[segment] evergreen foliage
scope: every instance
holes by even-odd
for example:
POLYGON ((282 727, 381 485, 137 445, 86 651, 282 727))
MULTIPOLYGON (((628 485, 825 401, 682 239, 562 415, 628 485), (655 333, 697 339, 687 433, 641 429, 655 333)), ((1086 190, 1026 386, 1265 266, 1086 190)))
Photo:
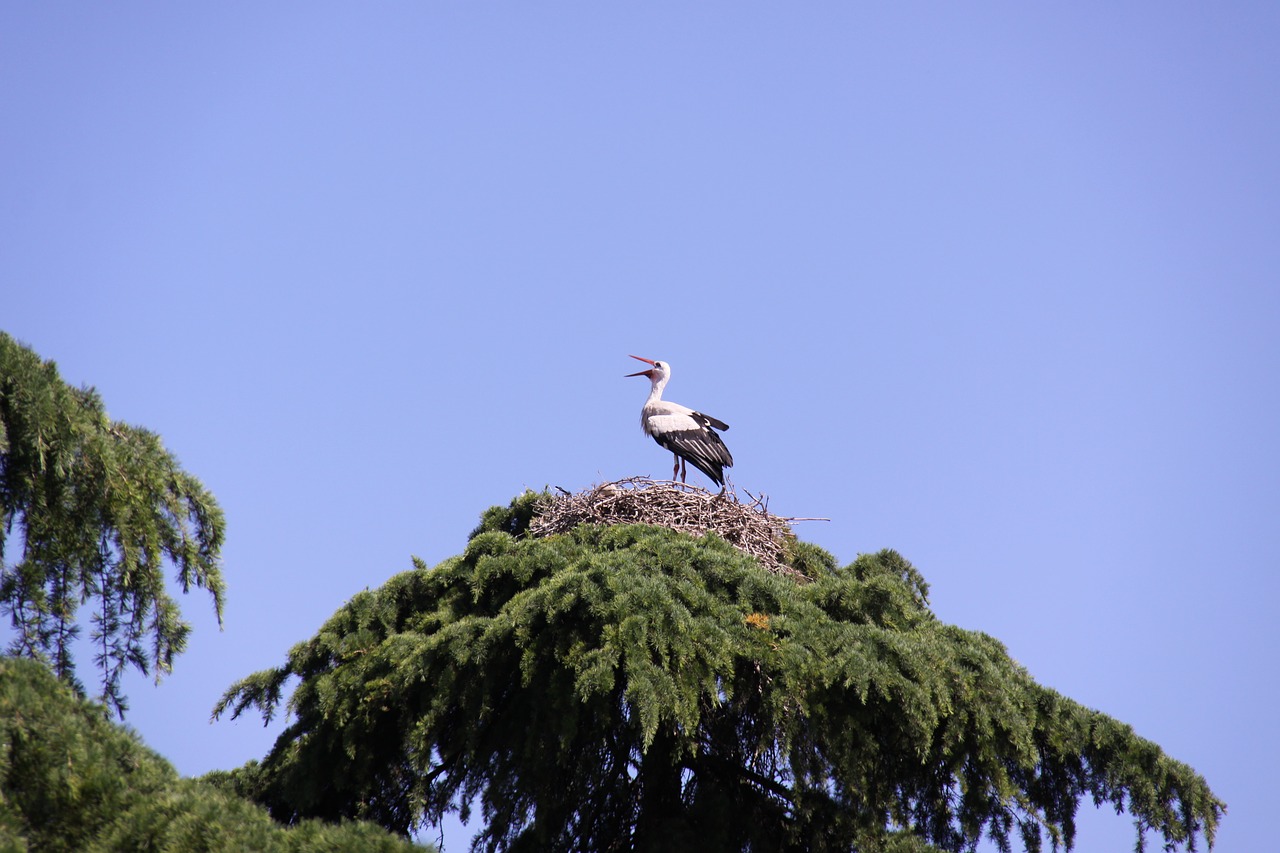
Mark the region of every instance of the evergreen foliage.
POLYGON ((263 808, 205 781, 179 778, 172 766, 142 744, 132 732, 108 720, 103 708, 77 697, 36 661, 0 658, 0 850, 89 853, 136 850, 200 853, 204 851, 308 851, 405 853, 422 850, 372 824, 330 824, 312 821, 288 829, 273 822, 263 808))
POLYGON ((1171 846, 1211 841, 1224 807, 1200 776, 1121 723, 1039 686, 990 636, 942 624, 930 613, 922 575, 893 550, 860 557, 845 568, 812 544, 793 549, 814 582, 799 584, 769 572, 712 534, 698 539, 664 528, 638 525, 584 526, 542 539, 526 536, 535 494, 486 512, 463 554, 430 569, 423 564, 349 600, 312 639, 293 648, 283 666, 251 676, 230 688, 213 713, 237 715, 254 706, 271 720, 292 677, 300 679, 287 705, 291 721, 265 760, 225 775, 221 782, 264 803, 278 820, 368 818, 402 834, 479 800, 484 825, 475 845, 484 850, 814 850, 905 851, 971 849, 985 833, 1005 848, 1071 847, 1081 800, 1127 809, 1137 824, 1139 846, 1149 828, 1171 846))
POLYGON ((193 586, 208 590, 221 623, 223 583, 218 564, 224 531, 223 514, 211 494, 164 448, 158 436, 141 428, 110 420, 96 391, 72 388, 62 381, 54 365, 0 332, 0 610, 8 614, 15 634, 8 653, 46 660, 60 677, 80 690, 71 648, 80 631, 79 608, 90 601, 91 636, 103 699, 121 716, 128 707, 120 685, 127 666, 161 678, 184 648, 190 630, 165 586, 165 562, 175 566, 177 583, 185 594, 193 586))

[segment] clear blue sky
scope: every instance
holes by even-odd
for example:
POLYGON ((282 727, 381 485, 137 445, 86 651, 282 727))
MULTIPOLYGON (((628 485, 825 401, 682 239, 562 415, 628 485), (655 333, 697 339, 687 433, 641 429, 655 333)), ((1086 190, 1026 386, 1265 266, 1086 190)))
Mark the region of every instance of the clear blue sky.
MULTIPOLYGON (((628 352, 673 362, 668 396, 729 421, 735 488, 765 495, 779 515, 831 517, 799 530, 847 563, 861 552, 896 547, 926 574, 940 618, 997 636, 1041 683, 1123 720, 1204 774, 1229 805, 1219 850, 1272 849, 1280 638, 1274 612, 1280 539, 1280 108, 1280 7, 1274 3, 689 3, 69 4, 5 2, 0 12, 0 327, 57 363, 68 382, 98 387, 113 417, 151 428, 219 498, 228 519, 226 630, 216 631, 207 598, 183 600, 196 629, 188 652, 158 689, 134 678, 130 724, 186 774, 261 758, 276 732, 251 719, 208 725, 209 709, 233 680, 278 662, 351 595, 409 567, 412 554, 433 564, 460 551, 481 510, 531 488, 669 473, 669 456, 641 434, 637 416, 647 388, 628 352)), ((1107 813, 1086 820, 1079 850, 1129 849, 1130 822, 1107 813)), ((466 833, 448 828, 449 849, 464 849, 466 833)))

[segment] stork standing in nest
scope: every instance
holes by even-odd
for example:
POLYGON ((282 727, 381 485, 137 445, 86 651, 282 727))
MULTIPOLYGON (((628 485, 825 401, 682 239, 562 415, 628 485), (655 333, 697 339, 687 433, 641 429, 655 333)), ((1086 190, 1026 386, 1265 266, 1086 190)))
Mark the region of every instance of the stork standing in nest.
POLYGON ((651 391, 642 410, 641 420, 643 431, 663 447, 673 452, 675 459, 672 480, 678 475, 681 483, 685 482, 687 470, 686 462, 692 464, 723 489, 724 483, 723 468, 733 466, 732 456, 716 431, 730 428, 724 422, 679 404, 662 400, 662 393, 671 375, 670 364, 632 355, 631 357, 651 365, 650 369, 627 375, 648 377, 651 382, 651 391))

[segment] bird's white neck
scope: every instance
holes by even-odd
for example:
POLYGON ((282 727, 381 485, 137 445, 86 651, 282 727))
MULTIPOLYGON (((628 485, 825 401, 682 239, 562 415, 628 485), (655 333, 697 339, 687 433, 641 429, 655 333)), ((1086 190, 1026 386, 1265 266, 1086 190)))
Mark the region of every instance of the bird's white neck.
POLYGON ((653 404, 661 400, 663 391, 669 379, 669 374, 658 373, 651 377, 651 390, 645 405, 653 404))

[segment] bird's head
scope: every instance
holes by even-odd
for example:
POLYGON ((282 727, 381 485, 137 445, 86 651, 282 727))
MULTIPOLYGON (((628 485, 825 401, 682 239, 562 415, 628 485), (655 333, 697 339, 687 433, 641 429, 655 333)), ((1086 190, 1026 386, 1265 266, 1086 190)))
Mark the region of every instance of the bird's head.
POLYGON ((652 360, 637 356, 631 355, 630 357, 652 365, 650 369, 627 375, 627 377, 644 376, 655 382, 668 376, 670 372, 669 366, 666 362, 652 360))

